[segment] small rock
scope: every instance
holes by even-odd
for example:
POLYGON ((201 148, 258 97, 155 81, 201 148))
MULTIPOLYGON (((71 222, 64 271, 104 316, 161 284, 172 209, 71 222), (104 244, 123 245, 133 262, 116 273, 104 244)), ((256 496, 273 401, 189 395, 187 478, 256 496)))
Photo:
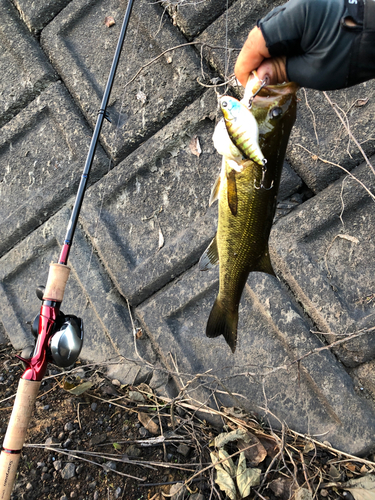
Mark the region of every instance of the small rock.
POLYGON ((192 494, 189 498, 189 500, 205 500, 205 498, 203 494, 199 492, 199 493, 192 494))
POLYGON ((45 467, 45 462, 37 462, 37 468, 41 468, 45 467))
POLYGON ((61 475, 62 479, 70 479, 74 477, 75 475, 75 468, 76 468, 74 463, 67 463, 63 469, 61 471, 61 475))
POLYGON ((121 487, 117 487, 117 489, 115 491, 114 496, 115 494, 115 499, 118 499, 120 496, 122 492, 122 491, 121 487))
POLYGON ((57 439, 60 441, 63 441, 65 438, 65 434, 64 432, 60 432, 58 435, 57 439))
POLYGON ((146 438, 149 434, 148 430, 144 427, 142 427, 139 429, 139 433, 142 438, 146 438))
POLYGON ((183 443, 182 443, 178 446, 177 451, 177 452, 185 457, 187 457, 190 452, 191 448, 187 445, 183 443))
POLYGON ((140 456, 141 454, 141 450, 134 445, 129 445, 131 446, 127 447, 125 451, 128 456, 131 457, 136 458, 140 456))
POLYGON ((91 404, 91 410, 95 412, 97 409, 97 405, 98 407, 97 402, 96 404, 95 402, 91 404))
POLYGON ((64 427, 64 431, 69 432, 73 430, 74 428, 74 424, 71 422, 67 422, 64 427))
POLYGON ((70 498, 74 499, 78 497, 78 496, 77 492, 73 491, 72 491, 70 495, 70 498))
POLYGON ((78 475, 82 473, 82 472, 85 468, 85 466, 81 464, 82 465, 77 466, 76 470, 76 474, 78 475))
POLYGON ((62 469, 62 461, 60 460, 56 460, 53 465, 55 470, 58 471, 62 469))
POLYGON ((33 489, 33 485, 29 482, 28 482, 25 487, 27 491, 31 491, 33 489))
POLYGON ((48 472, 48 467, 44 466, 42 469, 42 472, 45 472, 43 473, 48 472))
POLYGON ((94 481, 88 484, 88 488, 91 490, 94 490, 95 489, 97 484, 96 481, 94 481))
POLYGON ((73 442, 72 439, 68 438, 63 444, 63 448, 70 448, 73 442))
POLYGON ((145 399, 143 395, 137 391, 129 391, 129 399, 135 402, 139 402, 144 403, 145 401, 145 399))
POLYGON ((50 437, 46 439, 45 444, 45 445, 50 446, 55 444, 59 444, 59 441, 54 437, 50 437))
POLYGON ((99 500, 99 495, 98 491, 95 491, 93 498, 93 500, 99 500))
POLYGON ((50 405, 45 405, 44 407, 43 405, 43 410, 47 410, 46 411, 50 409, 50 405))
POLYGON ((112 461, 109 461, 104 464, 104 466, 105 468, 113 470, 116 470, 117 465, 116 462, 112 461))
POLYGON ((95 446, 95 445, 104 443, 107 439, 107 435, 108 434, 104 433, 92 437, 89 442, 90 447, 91 446, 95 446))
POLYGON ((42 473, 41 478, 42 481, 48 481, 52 479, 52 475, 48 473, 42 473))
POLYGON ((121 387, 121 382, 119 380, 115 379, 112 380, 112 385, 119 387, 121 387))
POLYGON ((65 495, 64 495, 59 499, 62 500, 68 500, 68 497, 65 495))
POLYGON ((172 499, 173 500, 183 500, 185 492, 187 491, 185 486, 183 482, 179 483, 176 483, 171 486, 169 494, 172 499))

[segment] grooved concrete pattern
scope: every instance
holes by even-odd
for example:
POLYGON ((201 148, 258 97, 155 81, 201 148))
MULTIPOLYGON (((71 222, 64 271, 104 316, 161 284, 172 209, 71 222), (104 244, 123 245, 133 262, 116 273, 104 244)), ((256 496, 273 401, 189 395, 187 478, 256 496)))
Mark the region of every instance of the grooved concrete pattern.
MULTIPOLYGON (((278 198, 278 208, 270 240, 271 257, 278 279, 261 273, 251 273, 241 301, 237 350, 233 356, 223 338, 207 339, 204 328, 218 288, 218 269, 200 273, 196 262, 216 232, 217 206, 208 207, 209 192, 220 170, 220 158, 213 147, 212 134, 219 115, 215 91, 199 84, 224 81, 233 69, 236 56, 252 25, 276 3, 257 0, 236 0, 224 1, 154 3, 140 0, 135 3, 108 111, 111 121, 104 124, 70 258, 71 274, 61 310, 83 317, 86 332, 82 358, 90 362, 112 361, 111 374, 125 383, 147 382, 160 393, 176 394, 187 381, 201 374, 190 388, 195 399, 254 410, 278 425, 271 413, 299 432, 320 436, 343 451, 362 454, 374 447, 375 343, 372 330, 374 322, 374 197, 363 188, 374 191, 374 176, 323 93, 301 89, 299 93, 298 118, 291 137, 278 198), (134 338, 128 307, 142 336, 134 338), (341 342, 344 336, 358 332, 353 340, 341 342), (347 175, 334 164, 340 164, 354 176, 347 175), (197 140, 203 153, 194 155, 197 140)), ((85 160, 126 7, 122 0, 89 0, 56 1, 0 0, 0 13, 4 21, 0 28, 0 233, 0 343, 9 340, 20 350, 33 342, 28 324, 40 310, 34 287, 46 282, 49 263, 58 257, 85 160), (103 18, 112 15, 117 23, 108 29, 103 18)), ((328 93, 368 156, 374 153, 375 142, 371 134, 375 92, 373 81, 351 89, 328 93)))

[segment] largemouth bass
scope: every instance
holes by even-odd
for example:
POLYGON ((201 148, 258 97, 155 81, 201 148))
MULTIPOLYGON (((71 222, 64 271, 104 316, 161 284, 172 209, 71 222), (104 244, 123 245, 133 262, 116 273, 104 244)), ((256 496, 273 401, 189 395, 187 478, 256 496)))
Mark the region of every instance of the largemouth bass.
POLYGON ((218 230, 216 236, 200 259, 199 266, 202 271, 220 264, 219 292, 210 314, 206 329, 206 335, 211 338, 223 335, 231 350, 235 352, 237 341, 238 307, 243 290, 250 272, 259 271, 274 275, 269 255, 268 240, 276 208, 277 194, 288 140, 296 115, 296 96, 297 86, 293 83, 264 87, 253 100, 252 111, 259 128, 259 146, 267 161, 267 172, 254 160, 244 159, 241 164, 241 171, 232 168, 225 158, 221 175, 215 185, 219 200, 218 230))

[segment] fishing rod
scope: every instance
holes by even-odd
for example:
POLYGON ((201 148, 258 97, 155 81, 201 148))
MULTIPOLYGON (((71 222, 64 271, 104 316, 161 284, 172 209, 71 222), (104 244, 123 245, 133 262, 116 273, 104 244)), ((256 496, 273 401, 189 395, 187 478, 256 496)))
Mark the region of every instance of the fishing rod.
POLYGON ((129 0, 126 11, 107 83, 105 89, 80 183, 58 262, 50 264, 47 282, 45 287, 38 287, 36 292, 38 297, 42 302, 41 308, 32 325, 32 331, 36 339, 35 348, 30 358, 24 358, 17 356, 24 364, 26 368, 20 379, 12 412, 3 444, 3 448, 0 457, 0 500, 9 500, 16 475, 18 464, 39 388, 46 371, 47 365, 50 361, 60 367, 67 367, 73 365, 78 358, 83 344, 83 324, 81 319, 73 315, 65 315, 60 310, 70 270, 67 264, 72 242, 84 196, 90 171, 103 122, 105 118, 109 119, 106 111, 124 40, 134 0, 129 0))

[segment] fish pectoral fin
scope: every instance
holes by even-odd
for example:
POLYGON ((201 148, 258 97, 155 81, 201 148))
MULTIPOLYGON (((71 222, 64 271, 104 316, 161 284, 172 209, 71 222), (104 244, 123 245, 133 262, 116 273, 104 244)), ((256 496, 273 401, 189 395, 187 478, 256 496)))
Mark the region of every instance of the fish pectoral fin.
POLYGON ((219 197, 221 182, 221 173, 217 178, 211 191, 209 202, 209 206, 211 206, 219 197))
POLYGON ((263 272, 269 274, 273 276, 275 276, 275 275, 270 259, 268 245, 267 246, 266 250, 263 254, 258 261, 253 271, 263 272))
POLYGON ((237 215, 238 200, 237 195, 236 176, 235 178, 236 173, 234 169, 229 172, 227 172, 227 195, 228 205, 230 209, 233 216, 237 215))
POLYGON ((212 241, 208 247, 202 255, 199 261, 199 270, 204 271, 208 270, 219 264, 219 258, 216 234, 212 241))

